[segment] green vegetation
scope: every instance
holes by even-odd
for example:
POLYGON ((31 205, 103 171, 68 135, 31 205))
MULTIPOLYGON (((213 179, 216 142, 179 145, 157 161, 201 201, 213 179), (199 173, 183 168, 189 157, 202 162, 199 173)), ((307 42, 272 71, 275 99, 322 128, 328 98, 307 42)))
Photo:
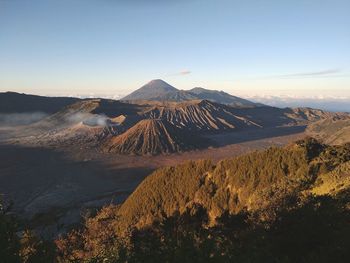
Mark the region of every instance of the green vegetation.
MULTIPOLYGON (((279 209, 273 221, 261 221, 257 214, 244 211, 235 215, 224 214, 219 218, 216 226, 206 227, 208 222, 207 211, 199 206, 188 209, 182 214, 177 213, 161 221, 156 221, 147 227, 140 229, 135 229, 129 233, 128 239, 122 239, 112 228, 104 229, 119 218, 101 218, 92 225, 90 221, 83 232, 71 232, 67 238, 57 241, 60 252, 60 262, 219 262, 340 262, 350 258, 349 244, 350 246, 350 238, 349 211, 346 207, 350 191, 340 193, 337 197, 319 196, 310 197, 302 201, 291 196, 286 200, 289 204, 282 208, 276 208, 270 207, 269 209, 279 209)), ((118 211, 114 207, 104 208, 102 214, 106 215, 107 211, 118 211)), ((267 214, 272 212, 266 209, 267 214)))
POLYGON ((9 207, 7 207, 0 201, 0 258, 5 260, 7 262, 19 262, 19 253, 18 255, 19 247, 19 242, 16 233, 17 225, 14 221, 12 216, 8 214, 9 210, 9 207))
MULTIPOLYGON (((82 228, 73 231, 55 241, 57 252, 54 261, 61 262, 234 262, 345 262, 350 260, 350 160, 350 145, 330 146, 322 144, 311 138, 297 142, 284 148, 275 147, 215 163, 207 160, 197 161, 190 161, 181 165, 159 169, 145 179, 129 198, 120 206, 109 205, 100 210, 96 216, 87 218, 82 228)), ((26 231, 19 242, 15 235, 16 229, 8 232, 10 237, 3 247, 10 247, 10 255, 19 258, 24 262, 39 262, 52 250, 26 231)))
POLYGON ((148 177, 120 207, 110 206, 103 208, 98 215, 87 220, 83 229, 75 231, 56 241, 61 262, 331 262, 344 262, 344 259, 350 259, 348 248, 350 244, 349 205, 350 188, 344 184, 350 177, 349 169, 346 168, 350 158, 350 148, 346 146, 335 147, 323 145, 313 139, 309 138, 283 148, 272 148, 227 160, 214 164, 210 161, 188 162, 182 165, 160 169, 148 177), (338 187, 326 187, 329 181, 338 187), (341 187, 335 183, 339 178, 341 187), (322 191, 317 191, 318 187, 322 187, 322 191))
POLYGON ((52 243, 45 241, 41 240, 30 231, 26 230, 24 231, 20 231, 20 226, 17 219, 10 213, 10 206, 6 206, 3 202, 0 202, 0 261, 7 263, 18 263, 22 262, 27 263, 43 263, 52 262, 54 259, 55 252, 54 254, 55 249, 52 243))

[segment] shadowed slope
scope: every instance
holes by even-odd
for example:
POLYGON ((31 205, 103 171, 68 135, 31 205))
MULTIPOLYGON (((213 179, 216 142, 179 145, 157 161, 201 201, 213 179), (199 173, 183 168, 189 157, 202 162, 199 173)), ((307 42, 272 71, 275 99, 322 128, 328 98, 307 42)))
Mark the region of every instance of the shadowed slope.
POLYGON ((58 111, 65 106, 72 104, 80 100, 81 99, 69 97, 49 97, 33 95, 22 94, 14 92, 5 92, 0 94, 0 113, 23 113, 34 112, 53 113, 58 111))

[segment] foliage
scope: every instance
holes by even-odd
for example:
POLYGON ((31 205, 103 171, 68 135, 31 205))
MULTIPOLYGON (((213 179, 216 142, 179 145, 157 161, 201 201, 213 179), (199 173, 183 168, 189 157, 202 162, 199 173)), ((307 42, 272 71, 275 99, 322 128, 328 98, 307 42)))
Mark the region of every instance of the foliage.
POLYGON ((57 241, 60 262, 331 262, 340 262, 350 258, 348 248, 350 244, 349 184, 344 185, 350 175, 347 164, 350 159, 350 148, 346 146, 329 146, 320 144, 311 137, 284 148, 274 148, 222 161, 215 165, 210 161, 188 162, 182 165, 160 169, 150 175, 120 207, 110 206, 105 208, 95 217, 88 219, 81 231, 71 232, 68 236, 57 241), (323 186, 329 182, 337 186, 337 191, 330 192, 331 187, 323 186), (322 192, 313 189, 322 186, 322 192))
POLYGON ((0 202, 0 258, 6 262, 19 262, 20 258, 18 252, 20 247, 18 238, 16 234, 17 229, 17 225, 13 217, 9 213, 9 209, 10 207, 0 202))
POLYGON ((55 253, 55 248, 51 242, 44 241, 39 238, 32 232, 27 230, 20 233, 19 229, 20 229, 18 221, 10 212, 10 206, 7 206, 0 202, 0 262, 13 263, 21 262, 28 263, 40 263, 53 262, 55 253))
POLYGON ((33 232, 27 231, 18 234, 18 224, 5 208, 0 206, 0 257, 7 262, 143 262, 279 262, 287 263, 296 262, 344 262, 350 260, 350 171, 350 145, 338 146, 329 146, 321 144, 310 137, 283 148, 270 148, 264 151, 252 153, 214 164, 208 160, 190 161, 178 166, 159 169, 147 178, 121 206, 110 205, 101 209, 97 215, 86 219, 82 228, 71 232, 55 241, 57 252, 54 258, 54 246, 38 238, 33 232))
MULTIPOLYGON (((204 227, 208 219, 205 209, 199 206, 194 209, 189 209, 182 214, 175 214, 160 222, 154 222, 151 226, 131 232, 128 247, 119 243, 109 251, 103 251, 92 258, 80 258, 77 262, 195 262, 342 262, 350 257, 349 249, 350 241, 349 209, 344 206, 349 200, 349 190, 335 197, 323 196, 316 197, 310 196, 300 204, 295 203, 279 211, 278 216, 266 225, 257 220, 254 215, 245 211, 235 215, 224 214, 218 221, 219 223, 214 227, 204 227)), ((74 262, 63 257, 63 262, 74 262)))

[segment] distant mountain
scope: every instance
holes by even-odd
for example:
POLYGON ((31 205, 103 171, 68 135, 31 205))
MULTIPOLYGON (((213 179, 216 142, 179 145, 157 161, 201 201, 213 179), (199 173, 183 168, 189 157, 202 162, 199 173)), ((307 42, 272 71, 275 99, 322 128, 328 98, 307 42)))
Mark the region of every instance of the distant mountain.
POLYGON ((207 100, 236 107, 250 107, 261 106, 262 104, 252 102, 229 94, 222 91, 210 90, 202 88, 194 88, 188 91, 184 90, 179 90, 175 88, 167 83, 161 80, 153 80, 139 89, 133 92, 129 95, 123 98, 122 100, 127 100, 131 101, 140 100, 165 101, 181 102, 185 101, 196 100, 207 100))
POLYGON ((156 79, 151 81, 122 99, 123 100, 150 100, 155 98, 161 96, 165 95, 169 93, 178 91, 177 89, 164 81, 159 79, 156 79))
MULTIPOLYGON (((181 91, 160 80, 154 80, 149 83, 134 93, 141 98, 152 97, 156 89, 160 101, 152 99, 148 100, 122 101, 103 99, 54 98, 11 93, 5 93, 0 95, 4 103, 0 105, 5 112, 12 111, 18 112, 32 110, 50 112, 62 109, 48 116, 44 114, 36 122, 15 131, 24 144, 59 147, 68 147, 72 145, 82 148, 97 148, 104 151, 126 154, 159 154, 183 151, 202 147, 201 136, 211 133, 219 134, 224 132, 287 126, 308 125, 313 122, 332 118, 336 120, 343 118, 350 118, 348 113, 333 113, 311 108, 278 108, 267 106, 255 107, 249 102, 222 92, 196 88, 190 91, 181 91), (214 102, 213 100, 223 101, 228 104, 214 102), (6 95, 11 104, 5 100, 6 95), (31 137, 36 135, 36 141, 31 137), (160 100, 161 96, 167 100, 160 100), (191 135, 196 132, 196 136, 191 135)), ((333 122, 329 124, 325 121, 322 126, 328 125, 330 132, 322 133, 329 137, 334 135, 333 122)), ((344 129, 337 131, 337 139, 343 132, 342 138, 348 138, 347 125, 344 129)), ((7 123, 13 119, 17 121, 17 117, 10 114, 5 114, 7 123)), ((0 122, 4 118, 0 114, 0 122)), ((215 146, 209 143, 205 146, 215 146)), ((321 135, 317 137, 322 139, 321 135)))
POLYGON ((204 99, 223 104, 225 104, 237 107, 258 106, 263 104, 261 104, 253 103, 253 102, 234 96, 222 91, 210 90, 198 87, 190 90, 188 92, 192 95, 197 97, 197 99, 204 99))
POLYGON ((40 112, 49 114, 57 112, 65 106, 72 104, 80 100, 80 99, 76 98, 66 97, 49 97, 33 95, 22 94, 14 92, 5 92, 0 94, 0 113, 19 113, 40 112))
POLYGON ((198 100, 198 98, 196 95, 192 94, 187 91, 182 90, 178 90, 174 92, 170 92, 160 96, 154 97, 150 100, 159 101, 181 102, 193 100, 198 100))
POLYGON ((239 116, 244 116, 249 117, 256 123, 264 127, 292 126, 297 125, 307 125, 313 122, 332 117, 336 117, 349 116, 349 113, 341 113, 329 112, 317 109, 307 108, 308 107, 298 108, 281 108, 266 106, 261 107, 245 108, 232 108, 232 112, 239 116))

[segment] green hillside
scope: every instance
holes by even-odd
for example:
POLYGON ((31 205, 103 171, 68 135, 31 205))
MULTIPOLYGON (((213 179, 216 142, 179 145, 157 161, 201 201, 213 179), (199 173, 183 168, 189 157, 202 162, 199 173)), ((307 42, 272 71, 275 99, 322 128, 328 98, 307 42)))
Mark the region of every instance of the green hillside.
POLYGON ((343 262, 350 257, 348 249, 350 242, 349 208, 350 178, 349 164, 350 158, 350 146, 329 146, 321 144, 313 139, 307 139, 283 148, 272 148, 227 160, 215 164, 209 161, 188 162, 182 165, 160 169, 145 179, 129 198, 120 207, 112 206, 105 207, 94 217, 87 219, 83 229, 72 233, 57 241, 60 259, 64 262, 73 260, 87 262, 267 262, 273 258, 272 262, 343 262))

